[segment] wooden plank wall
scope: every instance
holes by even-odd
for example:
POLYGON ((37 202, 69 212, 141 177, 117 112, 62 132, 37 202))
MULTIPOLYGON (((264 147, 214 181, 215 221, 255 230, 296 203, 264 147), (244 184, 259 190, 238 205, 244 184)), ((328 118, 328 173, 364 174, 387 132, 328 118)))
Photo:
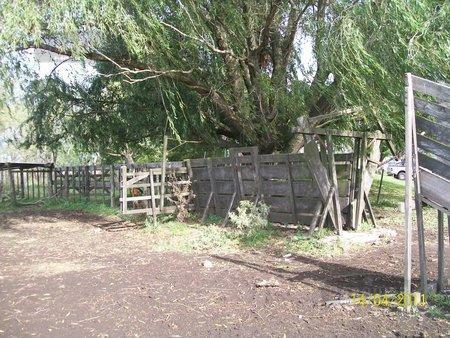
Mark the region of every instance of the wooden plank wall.
POLYGON ((446 213, 450 213, 450 86, 437 83, 412 75, 412 87, 415 93, 414 100, 416 136, 417 154, 419 169, 420 194, 421 194, 424 202, 436 207, 446 213), (424 94, 428 96, 420 96, 424 94))
MULTIPOLYGON (((205 209, 211 192, 215 191, 209 209, 209 213, 225 216, 235 191, 243 199, 257 199, 258 184, 261 190, 259 198, 271 207, 269 217, 272 222, 310 224, 317 204, 320 200, 320 194, 315 184, 303 154, 271 154, 269 155, 256 155, 256 166, 252 156, 236 157, 236 164, 231 157, 203 159, 196 159, 190 160, 192 171, 192 187, 196 197, 194 201, 196 211, 201 212, 205 209)), ((337 154, 335 157, 341 207, 345 217, 349 207, 350 195, 351 171, 353 154, 337 154)), ((235 199, 232 208, 236 207, 239 199, 235 199)))

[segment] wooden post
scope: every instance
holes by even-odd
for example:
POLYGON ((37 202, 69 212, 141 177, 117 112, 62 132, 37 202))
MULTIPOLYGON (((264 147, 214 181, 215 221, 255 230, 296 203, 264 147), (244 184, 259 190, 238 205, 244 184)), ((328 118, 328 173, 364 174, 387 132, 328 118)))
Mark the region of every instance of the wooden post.
POLYGON ((293 215, 293 219, 295 224, 299 223, 298 222, 297 207, 296 207, 294 190, 293 183, 291 167, 291 163, 289 154, 286 154, 285 159, 288 180, 289 190, 289 198, 291 207, 291 211, 293 215))
POLYGON ((106 197, 105 195, 107 191, 106 189, 105 178, 105 167, 103 163, 101 166, 101 171, 102 189, 102 200, 103 204, 106 204, 106 197))
POLYGON ((442 292, 444 289, 444 283, 445 267, 444 262, 445 258, 445 254, 444 250, 445 246, 444 239, 444 221, 443 212, 439 210, 438 211, 438 269, 437 288, 437 292, 442 292))
POLYGON ((334 207, 335 217, 337 229, 337 233, 339 236, 342 232, 343 223, 342 220, 342 216, 339 198, 338 183, 334 156, 334 152, 331 135, 329 132, 327 132, 326 139, 327 154, 329 171, 330 183, 334 188, 334 197, 333 201, 334 207))
POLYGON ((409 295, 411 294, 411 282, 412 260, 412 252, 411 248, 412 244, 412 225, 411 194, 413 169, 412 164, 412 141, 413 123, 414 107, 412 82, 411 73, 406 75, 407 79, 406 95, 405 120, 405 155, 406 159, 405 168, 406 173, 405 186, 405 247, 404 270, 404 286, 405 306, 407 311, 410 311, 409 295))
POLYGON ((127 201, 127 168, 126 166, 122 166, 121 169, 122 177, 121 192, 122 202, 121 200, 122 208, 122 213, 124 213, 125 214, 128 208, 127 201))
POLYGON ((377 195, 377 203, 376 201, 377 205, 379 202, 380 196, 383 180, 385 170, 383 168, 381 174, 380 182, 377 195))
POLYGON ((115 184, 114 165, 111 165, 110 168, 110 204, 111 208, 114 208, 115 204, 115 184))
POLYGON ((420 274, 421 282, 420 288, 425 295, 427 292, 427 279, 426 258, 425 245, 424 224, 423 217, 422 200, 420 180, 420 172, 418 158, 417 140, 415 118, 415 113, 414 98, 412 98, 412 114, 411 118, 412 128, 411 132, 412 136, 411 148, 412 152, 411 156, 412 164, 412 177, 414 184, 414 191, 417 223, 418 235, 419 257, 420 274))
MULTIPOLYGON (((53 182, 54 165, 52 164, 49 168, 47 173, 48 179, 48 183, 47 181, 48 187, 48 193, 50 198, 52 197, 54 192, 53 193, 53 188, 54 180, 53 182)), ((56 179, 55 180, 56 182, 56 179)))
POLYGON ((150 169, 150 175, 149 173, 150 179, 150 187, 151 199, 152 217, 153 221, 153 225, 156 226, 157 222, 157 216, 156 218, 157 211, 155 197, 154 180, 154 176, 153 169, 150 169))
POLYGON ((354 225, 356 230, 362 222, 362 216, 364 208, 364 193, 365 173, 366 161, 367 139, 367 133, 364 133, 362 140, 362 144, 360 153, 360 157, 358 181, 358 191, 356 205, 356 218, 355 216, 356 221, 354 225))
POLYGON ((13 174, 13 172, 9 163, 7 163, 6 166, 7 166, 8 174, 10 182, 11 196, 12 203, 13 205, 17 205, 16 192, 15 188, 15 184, 13 174))
POLYGON ((162 168, 161 173, 160 200, 160 212, 163 212, 164 206, 165 194, 166 166, 167 158, 167 154, 168 138, 165 134, 164 136, 163 143, 163 149, 162 168))
POLYGON ((21 199, 24 199, 25 195, 25 191, 24 188, 25 190, 24 177, 24 173, 22 167, 20 170, 20 191, 21 199))
POLYGON ((90 198, 90 172, 89 165, 86 165, 84 169, 85 177, 84 176, 85 185, 84 187, 85 197, 88 202, 90 198))
POLYGON ((64 182, 64 193, 67 200, 69 197, 69 167, 67 166, 65 167, 64 182))
MULTIPOLYGON (((218 199, 216 189, 216 183, 214 175, 212 160, 211 158, 206 158, 207 163, 207 167, 210 184, 210 189, 214 202, 214 213, 217 214, 219 206, 218 205, 218 199)), ((205 210, 209 209, 209 204, 207 209, 206 207, 205 210)), ((209 201, 210 203, 210 199, 209 197, 209 201)))

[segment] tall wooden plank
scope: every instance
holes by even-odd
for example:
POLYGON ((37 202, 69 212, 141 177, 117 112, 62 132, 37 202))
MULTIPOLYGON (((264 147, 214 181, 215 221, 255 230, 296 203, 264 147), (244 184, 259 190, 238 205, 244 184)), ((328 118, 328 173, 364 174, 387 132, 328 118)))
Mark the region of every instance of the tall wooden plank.
POLYGON ((16 192, 14 179, 13 172, 8 162, 6 165, 7 167, 10 184, 11 196, 11 200, 13 205, 16 205, 17 203, 16 192))
POLYGON ((126 166, 122 166, 121 169, 122 182, 121 186, 122 208, 122 213, 124 213, 124 214, 128 211, 127 194, 128 189, 127 180, 127 168, 126 166))
POLYGON ((438 269, 437 288, 437 292, 443 292, 445 285, 445 261, 444 263, 445 258, 445 254, 444 250, 445 246, 444 239, 444 216, 442 211, 438 210, 438 269))
POLYGON ((106 191, 105 174, 105 166, 103 163, 101 166, 101 177, 102 191, 101 196, 102 194, 102 201, 104 205, 106 202, 106 195, 107 189, 106 191))
POLYGON ((24 174, 23 169, 20 169, 19 174, 20 172, 20 195, 23 200, 25 196, 25 191, 24 174))
POLYGON ((211 158, 207 158, 207 167, 210 185, 210 191, 211 191, 214 202, 214 213, 217 214, 218 208, 218 202, 216 186, 216 182, 213 171, 214 169, 213 165, 212 160, 211 158))
POLYGON ((333 201, 334 205, 335 217, 337 224, 337 232, 339 236, 342 233, 343 225, 342 219, 341 208, 339 200, 339 190, 337 177, 336 170, 336 166, 334 156, 334 152, 331 134, 327 132, 326 139, 327 157, 328 161, 329 175, 331 183, 334 187, 335 191, 333 201))
MULTIPOLYGON (((310 141, 304 146, 305 152, 305 156, 307 161, 308 167, 312 175, 321 195, 321 198, 326 206, 326 202, 331 186, 328 178, 327 171, 324 167, 320 161, 319 152, 316 144, 314 141, 310 141)), ((337 230, 337 222, 335 219, 334 205, 331 202, 330 209, 330 217, 334 226, 337 230)))
POLYGON ((297 225, 298 222, 297 211, 295 200, 293 183, 291 165, 290 156, 291 155, 287 154, 285 156, 285 160, 287 173, 289 190, 289 198, 291 209, 291 213, 292 211, 294 221, 297 225))
POLYGON ((414 107, 413 96, 412 78, 410 72, 406 75, 407 87, 406 85, 405 127, 405 157, 406 161, 405 166, 406 175, 405 184, 405 246, 404 269, 404 285, 405 305, 408 312, 410 311, 409 295, 411 294, 412 254, 412 217, 411 198, 412 196, 411 191, 413 182, 412 181, 413 169, 412 162, 413 154, 412 145, 413 139, 412 135, 413 129, 414 107))
POLYGON ((165 192, 166 172, 167 152, 168 141, 168 137, 164 134, 163 145, 163 154, 161 174, 160 201, 160 211, 162 212, 164 208, 165 198, 165 192))
POLYGON ((64 194, 66 199, 70 198, 69 197, 69 167, 67 166, 65 167, 64 180, 64 194))
POLYGON ((153 225, 156 225, 157 221, 157 211, 155 197, 154 178, 154 174, 152 169, 150 169, 150 176, 149 174, 150 181, 150 185, 151 203, 152 217, 153 221, 153 225))
POLYGON ((361 224, 364 207, 364 179, 365 171, 367 160, 366 155, 367 147, 367 143, 368 139, 365 133, 361 142, 361 146, 359 162, 358 175, 357 189, 356 208, 355 222, 354 226, 357 230, 360 224, 361 224))
POLYGON ((113 208, 115 207, 115 169, 114 165, 111 165, 110 168, 110 207, 113 208))
POLYGON ((415 206, 416 212, 418 236, 419 256, 419 260, 421 284, 420 287, 423 293, 427 293, 427 277, 425 244, 424 223, 422 204, 422 192, 419 163, 418 150, 418 145, 416 129, 416 122, 414 106, 413 107, 413 115, 411 119, 412 127, 411 135, 412 137, 411 147, 412 151, 412 178, 414 185, 415 206))

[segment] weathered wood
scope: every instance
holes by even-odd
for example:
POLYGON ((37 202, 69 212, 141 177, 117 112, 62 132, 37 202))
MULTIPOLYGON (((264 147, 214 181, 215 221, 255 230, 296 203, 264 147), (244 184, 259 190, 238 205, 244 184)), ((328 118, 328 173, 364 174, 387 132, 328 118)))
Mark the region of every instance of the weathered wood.
POLYGON ((160 193, 161 193, 159 209, 160 207, 161 211, 164 207, 165 201, 165 189, 166 175, 166 171, 167 153, 168 139, 167 135, 164 135, 163 144, 163 155, 161 167, 162 168, 161 175, 161 184, 160 193))
POLYGON ((324 202, 324 206, 320 220, 318 225, 319 229, 322 229, 325 223, 325 221, 327 217, 327 215, 333 216, 333 212, 331 211, 333 195, 335 194, 334 187, 330 187, 326 200, 324 202))
POLYGON ((420 134, 428 137, 448 146, 450 139, 450 127, 443 125, 441 121, 437 121, 437 123, 431 121, 427 119, 423 118, 419 116, 416 116, 416 123, 417 129, 422 132, 420 134))
POLYGON ((114 165, 111 165, 110 168, 110 207, 113 208, 115 207, 115 170, 114 165))
POLYGON ((446 163, 443 159, 439 160, 432 158, 426 154, 418 153, 418 158, 419 164, 421 168, 425 168, 429 170, 435 174, 443 177, 449 180, 450 180, 450 163, 446 163))
POLYGON ((335 190, 333 201, 338 236, 342 233, 342 227, 343 221, 342 223, 341 207, 339 201, 339 190, 334 156, 334 152, 331 134, 327 133, 326 137, 326 141, 328 164, 328 171, 331 183, 334 186, 335 190))
POLYGON ((417 135, 418 147, 420 149, 422 149, 437 156, 437 157, 449 162, 450 160, 450 147, 446 145, 426 137, 421 135, 417 135))
POLYGON ((412 118, 412 177, 414 185, 415 204, 416 212, 418 236, 419 256, 420 275, 421 281, 421 290, 423 293, 427 293, 427 277, 426 260, 425 245, 424 222, 422 204, 422 198, 420 178, 419 172, 420 170, 418 156, 417 136, 416 129, 416 119, 412 118))
MULTIPOLYGON (((208 158, 207 161, 207 168, 210 184, 210 190, 214 199, 214 211, 216 212, 217 207, 218 209, 217 197, 216 184, 214 175, 214 171, 211 158, 208 158)), ((209 203, 207 206, 208 210, 209 208, 209 203)))
POLYGON ((304 134, 317 135, 325 135, 329 133, 333 136, 346 137, 359 138, 363 138, 365 134, 367 138, 370 139, 389 140, 393 138, 378 131, 372 133, 368 132, 352 131, 340 130, 328 129, 316 128, 312 128, 294 127, 293 132, 304 134))
POLYGON ((450 210, 450 181, 444 179, 434 174, 424 170, 420 170, 420 179, 421 195, 446 209, 446 210, 450 210))
MULTIPOLYGON (((208 213, 210 206, 212 198, 214 194, 214 193, 212 190, 210 193, 205 207, 203 213, 201 220, 202 225, 205 221, 208 215, 208 213)), ((217 204, 215 204, 215 214, 217 214, 218 207, 217 209, 217 204)))
MULTIPOLYGON (((412 78, 409 72, 406 76, 405 103, 405 157, 406 161, 405 166, 406 175, 405 184, 405 246, 404 269, 404 295, 411 295, 412 254, 411 245, 412 247, 412 219, 411 196, 413 168, 412 164, 413 150, 412 146, 413 140, 413 126, 414 114, 413 87, 412 78)), ((411 306, 409 302, 409 297, 404 297, 408 300, 405 303, 407 311, 409 312, 411 306)))
POLYGON ((64 178, 64 195, 67 200, 69 197, 69 167, 65 167, 64 178))
POLYGON ((384 175, 385 170, 383 169, 382 168, 380 181, 377 194, 377 202, 376 202, 378 205, 379 201, 382 187, 384 175))
POLYGON ((414 98, 415 106, 416 109, 422 112, 427 114, 432 117, 445 124, 448 126, 450 125, 450 108, 446 107, 442 105, 431 102, 428 102, 424 100, 422 100, 418 98, 414 98))
POLYGON ((375 229, 376 227, 377 229, 377 224, 376 220, 371 204, 368 196, 367 193, 364 193, 364 198, 365 202, 368 212, 370 218, 375 229))
POLYGON ((122 176, 121 193, 122 198, 120 199, 122 207, 122 213, 126 214, 128 211, 127 194, 128 196, 127 185, 128 187, 127 176, 127 168, 126 166, 122 166, 121 169, 122 176))
MULTIPOLYGON (((418 91, 422 93, 436 97, 440 100, 450 102, 450 87, 446 84, 437 83, 411 74, 412 87, 414 91, 418 91)), ((413 103, 410 104, 413 106, 413 103)))
POLYGON ((226 226, 226 225, 228 221, 229 215, 231 211, 234 204, 237 193, 238 192, 234 192, 230 200, 228 208, 222 223, 222 226, 226 226))
POLYGON ((293 213, 294 218, 294 222, 297 223, 297 209, 294 196, 294 191, 292 179, 291 166, 289 155, 290 154, 286 154, 285 156, 285 160, 286 164, 288 181, 287 181, 289 189, 288 188, 289 195, 289 199, 292 213, 293 213))
POLYGON ((315 208, 314 209, 314 215, 312 220, 310 224, 309 233, 311 235, 312 235, 316 227, 320 216, 320 212, 322 207, 322 202, 320 201, 318 201, 315 208))
POLYGON ((8 162, 6 165, 8 173, 10 185, 11 195, 11 200, 13 205, 16 205, 17 203, 16 191, 14 178, 13 176, 13 172, 8 162))
POLYGON ((151 203, 151 207, 153 222, 154 226, 155 224, 156 226, 157 220, 156 216, 157 212, 155 197, 154 177, 154 174, 152 169, 150 169, 149 175, 150 183, 150 187, 151 203))
POLYGON ((444 263, 445 259, 445 253, 444 248, 445 250, 444 235, 444 221, 443 216, 444 216, 442 211, 438 211, 438 269, 437 288, 437 292, 443 292, 445 285, 444 279, 445 281, 445 267, 444 263))
POLYGON ((25 196, 25 191, 24 174, 23 169, 21 169, 19 170, 20 176, 20 195, 23 200, 25 196))
MULTIPOLYGON (((305 146, 305 154, 310 172, 311 172, 321 194, 322 201, 324 202, 325 206, 327 206, 326 200, 330 190, 332 186, 331 185, 328 178, 327 171, 320 161, 319 154, 317 147, 314 141, 309 141, 305 146)), ((337 229, 337 222, 335 218, 334 206, 330 205, 328 209, 330 212, 330 217, 334 227, 337 229)))
POLYGON ((364 208, 364 177, 366 164, 367 160, 366 156, 367 146, 367 141, 368 141, 367 137, 363 137, 361 142, 361 146, 358 173, 358 180, 356 190, 357 188, 356 205, 356 214, 354 228, 357 229, 361 223, 362 215, 364 208))

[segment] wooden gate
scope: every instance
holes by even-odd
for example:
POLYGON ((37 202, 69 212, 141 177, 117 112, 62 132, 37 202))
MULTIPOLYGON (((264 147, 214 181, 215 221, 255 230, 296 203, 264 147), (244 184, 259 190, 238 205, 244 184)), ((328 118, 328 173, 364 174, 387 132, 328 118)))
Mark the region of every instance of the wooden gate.
MULTIPOLYGON (((177 208, 175 204, 178 198, 186 198, 191 195, 190 186, 190 181, 188 175, 188 171, 186 167, 170 168, 166 168, 164 174, 162 168, 152 168, 130 169, 123 165, 121 168, 122 179, 120 203, 121 201, 121 210, 123 214, 145 214, 155 216, 161 213, 172 213, 176 212, 177 208), (174 192, 174 186, 185 192, 174 192)), ((193 205, 188 207, 192 209, 193 205)))

